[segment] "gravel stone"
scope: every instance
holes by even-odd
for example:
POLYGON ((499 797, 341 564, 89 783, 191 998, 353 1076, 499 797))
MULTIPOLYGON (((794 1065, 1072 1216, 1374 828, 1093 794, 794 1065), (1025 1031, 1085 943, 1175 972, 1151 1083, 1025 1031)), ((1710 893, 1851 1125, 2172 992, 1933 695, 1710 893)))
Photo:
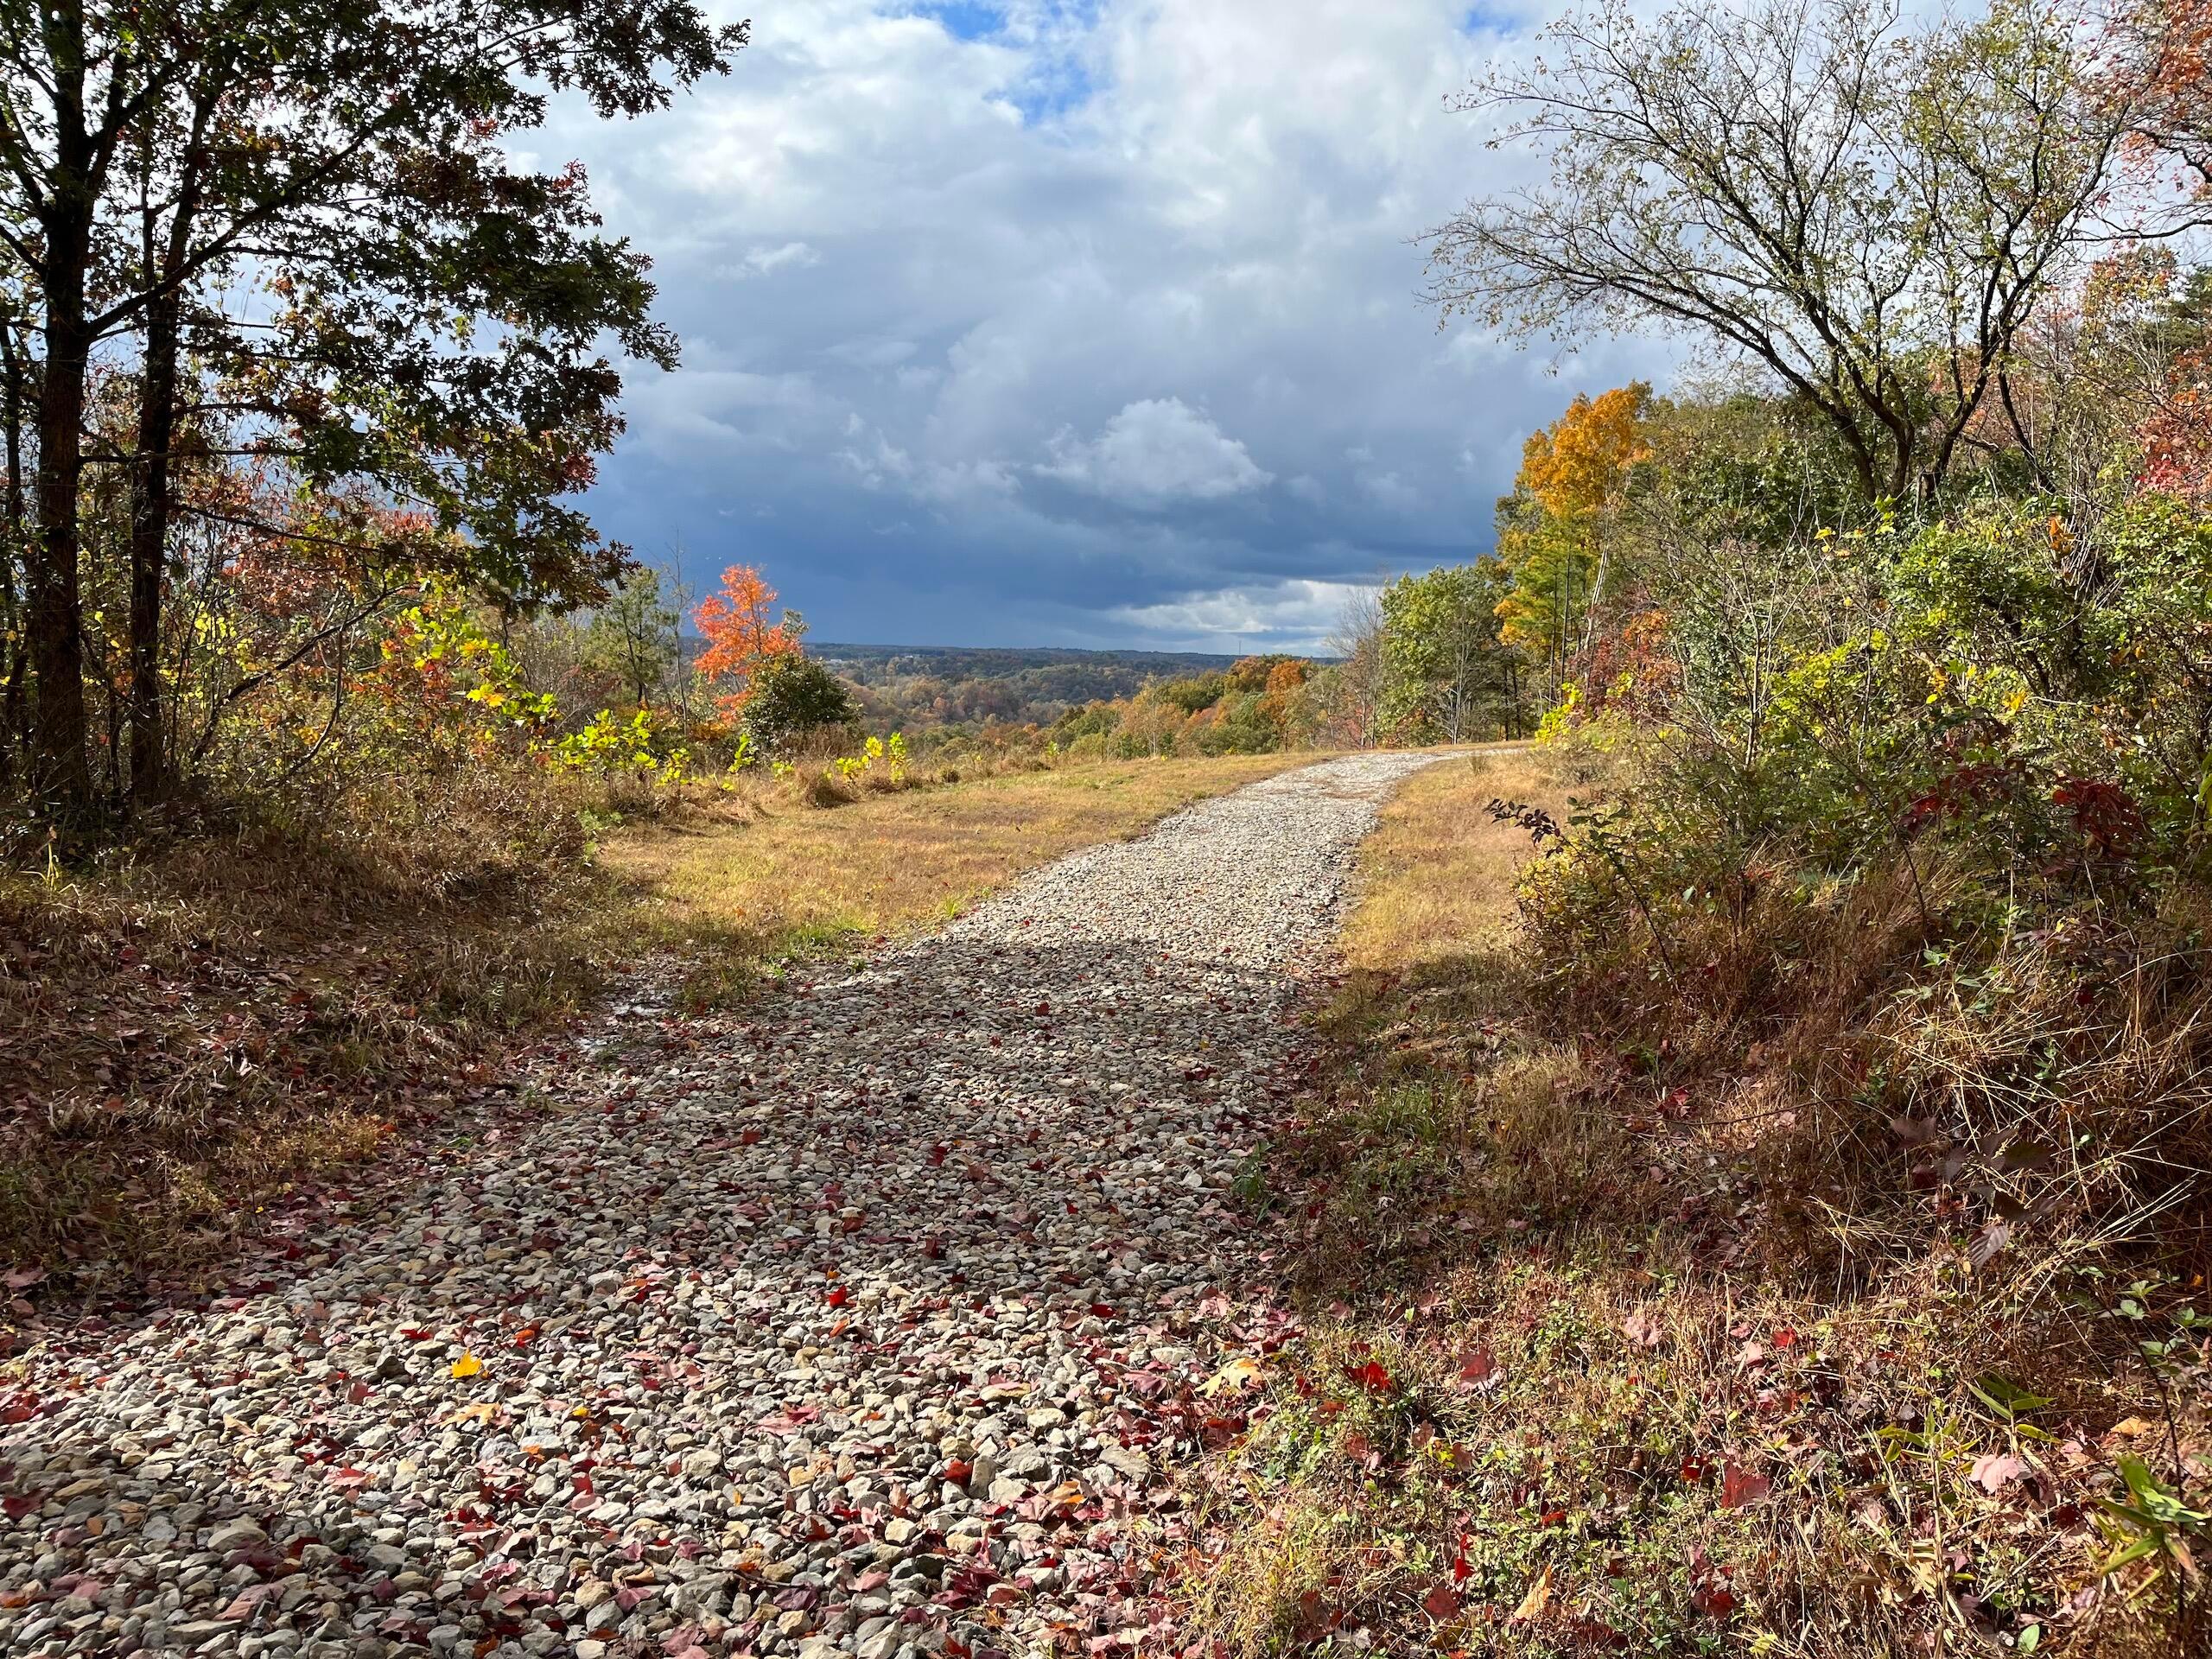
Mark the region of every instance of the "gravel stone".
POLYGON ((678 1017, 671 968, 651 968, 470 1145, 374 1176, 283 1224, 217 1294, 44 1330, 0 1393, 0 1648, 21 1657, 135 1651, 367 1659, 405 1654, 920 1656, 1142 1649, 1159 1618, 1148 1589, 1178 1501, 1173 1481, 1218 1403, 1195 1392, 1222 1361, 1285 1319, 1250 1287, 1262 1277, 1229 1188, 1293 1094, 1308 1054, 1291 1007, 1302 976, 1326 959, 1356 845, 1393 785, 1432 756, 1372 753, 1306 766, 1192 807, 1135 840, 1079 852, 1020 881, 944 929, 724 1015, 678 1017))

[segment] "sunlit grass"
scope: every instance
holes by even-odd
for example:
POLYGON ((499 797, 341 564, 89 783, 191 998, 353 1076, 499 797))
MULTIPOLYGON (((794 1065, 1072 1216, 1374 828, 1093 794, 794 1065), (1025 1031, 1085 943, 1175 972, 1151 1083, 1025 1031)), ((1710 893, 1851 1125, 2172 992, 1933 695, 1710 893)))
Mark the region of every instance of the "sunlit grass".
POLYGON ((772 798, 757 816, 703 814, 672 823, 650 823, 618 831, 604 842, 601 857, 613 874, 635 887, 644 912, 671 941, 734 929, 798 951, 910 930, 954 916, 1005 880, 1086 845, 1137 834, 1184 805, 1318 758, 1281 754, 1103 762, 966 780, 939 787, 874 795, 827 810, 772 798))

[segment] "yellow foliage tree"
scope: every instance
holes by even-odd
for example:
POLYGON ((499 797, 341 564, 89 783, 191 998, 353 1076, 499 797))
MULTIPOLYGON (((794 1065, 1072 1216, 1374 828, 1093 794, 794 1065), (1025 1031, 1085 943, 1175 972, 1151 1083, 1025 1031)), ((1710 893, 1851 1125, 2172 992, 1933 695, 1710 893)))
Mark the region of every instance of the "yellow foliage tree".
POLYGON ((1549 663, 1556 683, 1574 645, 1587 645, 1596 602, 1604 596, 1611 573, 1603 518, 1624 493, 1632 467, 1651 454, 1643 424, 1653 404, 1649 385, 1637 382, 1591 397, 1579 393, 1559 419, 1528 439, 1513 494, 1501 502, 1498 555, 1513 578, 1512 590, 1497 606, 1503 637, 1549 663))

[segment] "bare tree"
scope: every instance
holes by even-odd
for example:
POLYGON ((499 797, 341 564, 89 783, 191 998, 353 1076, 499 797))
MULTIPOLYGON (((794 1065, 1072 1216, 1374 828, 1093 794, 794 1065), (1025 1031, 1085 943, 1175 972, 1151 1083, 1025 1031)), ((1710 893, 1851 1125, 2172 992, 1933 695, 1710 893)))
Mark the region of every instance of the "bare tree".
POLYGON ((1373 741, 1374 721, 1382 702, 1386 677, 1381 583, 1355 586, 1350 591, 1325 646, 1339 661, 1334 681, 1333 717, 1357 745, 1363 747, 1373 741))
POLYGON ((1997 0, 1986 17, 1908 27, 1893 4, 1838 0, 1753 0, 1747 10, 1692 5, 1645 23, 1624 0, 1594 0, 1548 28, 1541 60, 1498 72, 1454 100, 1460 110, 1504 113, 1497 143, 1531 143, 1548 165, 1541 185, 1475 200, 1431 236, 1433 302, 1512 330, 1561 336, 1587 328, 1651 327, 1700 333, 1763 366, 1835 428, 1866 495, 1904 499, 1939 487, 2043 296, 2089 251, 2120 238, 2173 236, 2206 221, 2204 201, 2161 189, 2139 156, 2122 165, 2142 114, 2136 81, 2101 73, 2094 41, 2056 0, 1997 0))

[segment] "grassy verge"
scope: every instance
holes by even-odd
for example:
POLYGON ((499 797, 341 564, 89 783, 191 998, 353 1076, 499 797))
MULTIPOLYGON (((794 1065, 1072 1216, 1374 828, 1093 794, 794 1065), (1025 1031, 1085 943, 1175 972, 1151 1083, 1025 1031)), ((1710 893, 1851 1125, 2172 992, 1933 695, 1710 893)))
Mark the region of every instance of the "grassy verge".
POLYGON ((1316 758, 1295 754, 1096 762, 963 780, 950 785, 869 795, 823 811, 789 794, 747 795, 662 823, 639 824, 608 837, 601 860, 637 897, 620 925, 634 937, 673 945, 692 959, 689 993, 698 1006, 743 995, 759 976, 783 963, 947 919, 1010 877, 1081 847, 1138 833, 1183 805, 1316 758))
MULTIPOLYGON (((1666 1053, 1579 1029, 1548 964, 1524 959, 1511 874, 1530 842, 1483 810, 1497 796, 1560 810, 1561 786, 1522 753, 1435 768, 1407 786, 1366 853, 1370 884, 1346 939, 1351 970, 1320 1020, 1334 1047, 1329 1077, 1245 1192, 1279 1230, 1285 1294, 1304 1312, 1306 1338, 1261 1362, 1242 1438, 1203 1472, 1192 1522, 1199 1547, 1188 1588, 1192 1632, 1230 1656, 1365 1650, 1493 1655, 2057 1653, 2117 1656, 2199 1652, 2211 1453, 2203 1381, 2202 1291, 2111 1237, 2055 1236, 1990 1255, 1942 1208, 1939 1188, 1879 1147, 1851 1176, 1797 1159, 1802 1114, 1821 1110, 1818 1045, 1713 1045, 1693 1074, 1666 1053)), ((1831 1036, 1877 1017, 1878 1001, 1827 1008, 1803 997, 1831 1036)))
POLYGON ((503 1088, 508 1062, 572 1017, 625 963, 648 950, 676 951, 693 963, 692 990, 702 1003, 743 995, 782 963, 940 918, 1019 871, 1084 843, 1135 833, 1181 805, 1311 757, 1271 756, 1088 765, 849 798, 794 781, 605 832, 593 858, 571 812, 526 782, 488 776, 344 825, 210 833, 84 870, 0 876, 0 1346, 4 1346, 9 1302, 129 1281, 151 1264, 171 1268, 213 1255, 293 1183, 354 1164, 503 1088))

